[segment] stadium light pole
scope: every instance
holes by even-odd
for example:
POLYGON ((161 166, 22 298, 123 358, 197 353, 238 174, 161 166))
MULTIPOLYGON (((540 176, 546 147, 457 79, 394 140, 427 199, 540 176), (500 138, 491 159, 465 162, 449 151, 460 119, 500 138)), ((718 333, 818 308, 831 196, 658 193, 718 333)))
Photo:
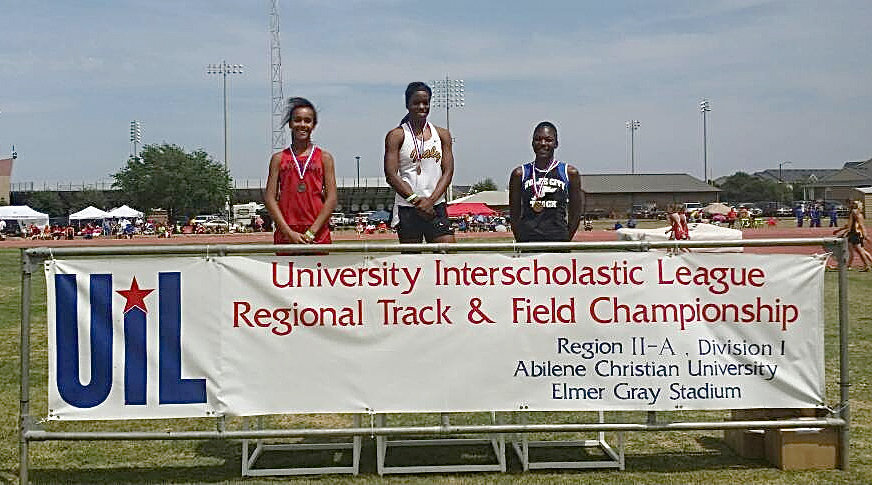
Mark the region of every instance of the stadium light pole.
MULTIPOLYGON (((229 174, 228 131, 228 107, 227 84, 227 76, 230 74, 242 74, 244 67, 242 64, 229 64, 222 60, 220 64, 208 64, 206 70, 207 74, 214 74, 222 76, 223 92, 223 110, 224 144, 224 161, 225 171, 229 174)), ((230 197, 228 193, 225 203, 225 212, 227 216, 227 222, 230 223, 230 197)))
POLYGON ((360 156, 355 156, 357 167, 357 183, 356 185, 359 189, 360 185, 360 156))
POLYGON ((699 104, 699 108, 702 114, 703 126, 703 179, 707 184, 709 180, 707 164, 707 113, 711 111, 711 106, 710 102, 707 98, 703 98, 699 104))
MULTIPOLYGON (((450 130, 450 108, 462 108, 465 104, 465 88, 463 79, 455 80, 451 79, 446 75, 445 80, 434 80, 429 83, 433 92, 431 100, 431 104, 437 108, 444 107, 446 111, 446 129, 450 130)), ((453 200, 453 191, 452 184, 448 184, 447 197, 448 201, 453 200)), ((452 135, 452 142, 456 139, 452 135)))
POLYGON ((782 173, 782 169, 783 165, 789 164, 792 162, 788 161, 783 161, 778 163, 779 173, 778 178, 779 176, 779 183, 782 188, 780 195, 780 202, 784 203, 784 197, 783 188, 784 182, 782 173))
POLYGON ((634 132, 640 128, 640 121, 636 120, 630 120, 624 123, 630 133, 631 147, 631 174, 635 174, 635 160, 634 137, 634 132))
POLYGON ((133 145, 133 156, 135 160, 139 160, 139 152, 138 148, 141 143, 142 139, 142 127, 141 122, 137 120, 130 121, 130 140, 133 145))

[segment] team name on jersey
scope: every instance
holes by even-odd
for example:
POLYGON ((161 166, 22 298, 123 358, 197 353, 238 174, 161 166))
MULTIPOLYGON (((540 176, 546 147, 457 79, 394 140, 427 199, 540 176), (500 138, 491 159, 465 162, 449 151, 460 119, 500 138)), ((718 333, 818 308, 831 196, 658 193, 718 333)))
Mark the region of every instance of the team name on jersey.
MULTIPOLYGON (((442 155, 441 151, 436 149, 436 147, 431 147, 424 151, 421 158, 428 159, 434 159, 438 162, 441 162, 442 155)), ((414 148, 409 152, 409 158, 412 160, 416 160, 416 152, 414 148)))
MULTIPOLYGON (((566 183, 560 179, 554 178, 550 178, 538 179, 537 177, 536 183, 541 183, 543 187, 554 187, 563 190, 565 190, 566 183)), ((531 188, 533 184, 533 180, 532 177, 524 181, 523 188, 526 189, 531 188)), ((551 190, 547 192, 552 192, 555 190, 551 190)))

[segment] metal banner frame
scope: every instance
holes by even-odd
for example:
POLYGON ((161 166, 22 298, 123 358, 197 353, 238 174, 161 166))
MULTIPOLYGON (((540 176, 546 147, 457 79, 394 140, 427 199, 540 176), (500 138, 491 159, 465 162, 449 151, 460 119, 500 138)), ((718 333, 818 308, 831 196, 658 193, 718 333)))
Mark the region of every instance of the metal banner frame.
MULTIPOLYGON (((21 485, 29 483, 29 447, 32 442, 53 441, 150 440, 193 440, 238 439, 247 447, 249 439, 352 437, 351 447, 355 454, 352 467, 336 470, 326 467, 322 469, 282 469, 282 474, 325 473, 356 473, 359 461, 360 439, 364 436, 377 436, 386 452, 389 437, 406 437, 420 435, 439 437, 476 434, 499 435, 483 441, 493 444, 496 454, 504 453, 495 466, 500 472, 505 470, 504 435, 546 432, 596 433, 619 432, 619 453, 606 453, 623 468, 623 433, 634 431, 666 431, 754 429, 838 428, 840 437, 838 465, 843 470, 848 470, 850 429, 848 338, 849 328, 847 290, 847 241, 842 238, 823 238, 797 238, 720 241, 622 241, 604 242, 411 244, 399 246, 395 243, 350 243, 318 247, 319 251, 334 253, 467 252, 636 251, 659 249, 677 251, 686 248, 821 246, 832 253, 838 264, 839 374, 840 401, 829 417, 807 419, 735 421, 658 422, 656 412, 649 412, 645 423, 596 423, 528 424, 524 418, 520 423, 506 424, 497 421, 487 425, 453 425, 445 419, 437 426, 387 426, 384 421, 369 427, 297 429, 252 429, 226 430, 223 419, 219 417, 216 429, 197 431, 46 431, 37 426, 30 410, 30 346, 32 294, 31 287, 33 274, 46 259, 58 257, 120 257, 136 255, 206 255, 216 257, 231 254, 283 253, 294 254, 311 251, 310 247, 264 244, 85 247, 45 247, 21 249, 20 349, 19 458, 19 476, 21 485)), ((243 474, 252 475, 254 461, 267 448, 258 441, 254 453, 244 453, 243 474)), ((517 447, 526 468, 540 468, 529 460, 528 449, 537 444, 523 439, 517 447)), ((576 462, 543 462, 541 467, 564 468, 576 462)), ((404 473, 416 472, 414 467, 404 467, 404 473)), ((599 438, 595 446, 605 442, 599 438)), ((443 469, 418 471, 449 471, 443 469)))

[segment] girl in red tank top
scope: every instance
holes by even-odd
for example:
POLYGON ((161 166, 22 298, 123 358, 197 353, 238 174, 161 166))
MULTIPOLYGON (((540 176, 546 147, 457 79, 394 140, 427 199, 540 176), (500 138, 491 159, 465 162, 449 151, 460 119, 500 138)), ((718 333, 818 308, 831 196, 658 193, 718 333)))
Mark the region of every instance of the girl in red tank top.
POLYGON ((302 97, 289 98, 285 120, 291 130, 292 140, 290 147, 273 155, 270 162, 265 198, 265 204, 274 222, 275 227, 274 240, 275 244, 327 244, 331 242, 328 220, 337 203, 337 194, 333 156, 312 143, 311 136, 317 123, 317 113, 312 103, 302 97))

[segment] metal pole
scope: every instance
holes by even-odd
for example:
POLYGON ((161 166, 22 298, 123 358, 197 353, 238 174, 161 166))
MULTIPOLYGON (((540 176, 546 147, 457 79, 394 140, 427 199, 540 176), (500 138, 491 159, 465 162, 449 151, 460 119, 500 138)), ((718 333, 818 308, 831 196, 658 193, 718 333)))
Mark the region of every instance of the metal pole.
POLYGON ((356 185, 359 189, 360 185, 360 156, 355 156, 356 161, 357 165, 357 183, 356 185))
POLYGON ((632 124, 635 122, 631 122, 630 130, 631 134, 631 174, 635 174, 634 149, 634 138, 635 126, 632 124))
POLYGON ((787 429, 843 426, 844 422, 837 418, 818 418, 813 419, 764 420, 756 421, 706 421, 649 423, 585 423, 529 424, 465 425, 446 425, 395 427, 384 426, 341 428, 292 428, 264 430, 216 431, 50 431, 34 430, 29 433, 29 438, 34 441, 73 441, 161 440, 259 439, 269 439, 295 437, 325 437, 383 435, 443 435, 485 433, 581 432, 603 431, 626 432, 666 432, 698 430, 751 429, 787 429))
MULTIPOLYGON (((225 170, 229 175, 228 150, 228 112, 227 89, 227 77, 226 60, 221 62, 226 66, 223 70, 223 105, 224 139, 224 160, 225 170)), ((230 216, 230 194, 227 194, 225 201, 225 208, 226 220, 229 224, 231 223, 230 216)))
POLYGON ((707 160, 707 131, 706 112, 707 111, 703 110, 703 140, 704 144, 703 157, 704 164, 703 177, 704 182, 708 183, 707 160))
POLYGON ((849 456, 850 450, 849 446, 850 432, 850 411, 849 390, 850 386, 848 342, 849 338, 848 298, 847 265, 848 244, 846 239, 842 239, 836 247, 836 255, 839 266, 838 280, 839 328, 840 376, 839 382, 840 392, 839 416, 846 423, 840 428, 839 451, 839 467, 846 472, 849 468, 849 456))
POLYGON ((28 481, 29 452, 27 434, 30 430, 29 395, 30 365, 29 361, 30 353, 30 311, 32 270, 31 257, 22 249, 21 257, 20 336, 20 377, 19 436, 19 480, 21 485, 26 485, 28 481))
MULTIPOLYGON (((224 139, 224 160, 225 170, 228 170, 228 120, 227 115, 228 111, 227 94, 227 74, 226 68, 222 75, 223 81, 223 117, 224 139)), ((226 61, 222 61, 222 64, 226 64, 226 61)))

